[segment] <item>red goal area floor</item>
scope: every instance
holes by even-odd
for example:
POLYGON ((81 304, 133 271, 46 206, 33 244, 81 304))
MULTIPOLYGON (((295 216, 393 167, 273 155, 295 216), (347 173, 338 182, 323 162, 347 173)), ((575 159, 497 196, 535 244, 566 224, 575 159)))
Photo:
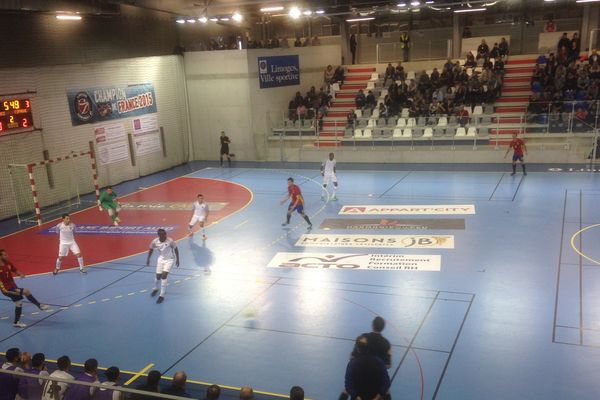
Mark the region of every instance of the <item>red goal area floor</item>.
MULTIPOLYGON (((166 229, 169 237, 178 240, 188 235, 188 225, 191 215, 191 205, 198 194, 202 194, 211 207, 208 223, 214 223, 242 209, 252 201, 252 192, 240 184, 213 179, 180 177, 119 198, 124 208, 120 213, 121 223, 116 227, 112 226, 111 220, 106 211, 101 211, 95 206, 71 214, 72 222, 77 225, 76 241, 88 266, 100 263, 117 260, 147 251, 150 241, 157 236, 156 231, 160 228, 166 229)), ((46 223, 0 238, 0 248, 6 249, 9 254, 9 258, 25 275, 47 273, 53 270, 58 251, 58 235, 52 230, 61 220, 56 219, 46 223)), ((78 265, 71 253, 63 263, 65 269, 78 265)))

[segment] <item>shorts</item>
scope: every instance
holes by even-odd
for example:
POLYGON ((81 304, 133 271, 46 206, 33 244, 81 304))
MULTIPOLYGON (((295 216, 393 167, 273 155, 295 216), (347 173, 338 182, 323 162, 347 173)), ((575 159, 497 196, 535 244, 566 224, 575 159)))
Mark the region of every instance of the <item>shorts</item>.
POLYGON ((189 223, 189 226, 194 226, 196 223, 201 222, 199 223, 204 223, 206 216, 197 215, 193 215, 189 223))
POLYGON ((66 243, 61 242, 59 245, 59 251, 58 255, 62 257, 64 257, 68 255, 68 254, 70 250, 72 254, 80 254, 80 250, 76 242, 66 243))
POLYGON ((326 185, 331 182, 335 184, 337 184, 337 178, 334 172, 329 174, 324 174, 323 179, 323 185, 326 185))
POLYGON ((520 155, 514 154, 511 161, 516 162, 517 160, 523 163, 524 162, 523 159, 523 155, 520 155))
POLYGON ((10 298, 13 302, 17 302, 18 301, 23 300, 23 289, 21 288, 16 288, 9 290, 20 293, 18 295, 14 294, 5 294, 5 296, 10 298))
POLYGON ((160 257, 157 260, 156 270, 156 274, 161 274, 164 272, 169 273, 174 263, 174 259, 164 259, 160 257))
POLYGON ((221 147, 220 152, 221 155, 229 155, 229 148, 227 147, 221 147))
POLYGON ((288 212, 292 213, 290 212, 296 211, 300 214, 303 214, 303 204, 298 204, 295 208, 291 208, 293 207, 293 203, 290 203, 289 207, 288 208, 288 212))
POLYGON ((110 214, 112 210, 116 210, 118 213, 121 209, 117 202, 111 202, 109 203, 101 203, 101 206, 105 209, 109 211, 109 215, 110 214))

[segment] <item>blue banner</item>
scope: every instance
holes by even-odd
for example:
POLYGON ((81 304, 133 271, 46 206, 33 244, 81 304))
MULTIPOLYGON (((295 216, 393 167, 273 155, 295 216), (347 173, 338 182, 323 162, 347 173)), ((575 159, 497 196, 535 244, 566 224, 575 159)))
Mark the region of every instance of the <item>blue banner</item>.
POLYGON ((288 56, 258 57, 259 76, 260 88, 267 88, 298 85, 300 85, 299 55, 290 55, 288 56))
POLYGON ((72 125, 80 125, 90 123, 95 123, 109 120, 132 117, 157 112, 156 97, 152 83, 131 85, 111 86, 81 89, 71 89, 67 93, 72 125))
MULTIPOLYGON (((141 235, 156 236, 158 229, 164 229, 167 233, 175 230, 176 226, 135 225, 121 225, 117 226, 109 225, 94 225, 87 224, 83 225, 76 225, 75 235, 141 235)), ((49 235, 57 234, 56 227, 52 227, 40 231, 37 233, 49 235)))

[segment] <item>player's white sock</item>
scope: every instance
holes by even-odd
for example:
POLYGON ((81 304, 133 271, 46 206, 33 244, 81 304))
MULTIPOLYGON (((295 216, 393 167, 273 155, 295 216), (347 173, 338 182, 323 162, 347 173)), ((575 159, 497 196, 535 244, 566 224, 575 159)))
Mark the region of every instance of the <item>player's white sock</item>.
POLYGON ((155 278, 154 282, 154 286, 153 290, 158 290, 159 286, 159 279, 155 278))
POLYGON ((77 258, 78 264, 80 269, 83 269, 84 267, 84 262, 83 257, 79 257, 77 258))
POLYGON ((164 297, 166 291, 167 283, 167 279, 161 279, 160 292, 159 296, 164 297))
POLYGON ((205 235, 206 233, 206 231, 204 227, 202 227, 201 230, 202 235, 205 235))
POLYGON ((60 269, 61 267, 62 260, 61 262, 60 258, 57 258, 55 266, 56 269, 60 269))

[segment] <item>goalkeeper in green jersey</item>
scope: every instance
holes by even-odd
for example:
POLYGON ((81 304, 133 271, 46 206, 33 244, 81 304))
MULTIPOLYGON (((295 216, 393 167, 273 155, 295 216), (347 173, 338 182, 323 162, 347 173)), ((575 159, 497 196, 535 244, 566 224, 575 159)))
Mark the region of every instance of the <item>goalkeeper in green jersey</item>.
POLYGON ((113 225, 118 226, 120 221, 119 214, 121 208, 117 199, 117 194, 113 190, 111 186, 108 186, 106 190, 101 193, 99 200, 99 208, 101 212, 103 209, 107 210, 109 215, 113 221, 113 225))

